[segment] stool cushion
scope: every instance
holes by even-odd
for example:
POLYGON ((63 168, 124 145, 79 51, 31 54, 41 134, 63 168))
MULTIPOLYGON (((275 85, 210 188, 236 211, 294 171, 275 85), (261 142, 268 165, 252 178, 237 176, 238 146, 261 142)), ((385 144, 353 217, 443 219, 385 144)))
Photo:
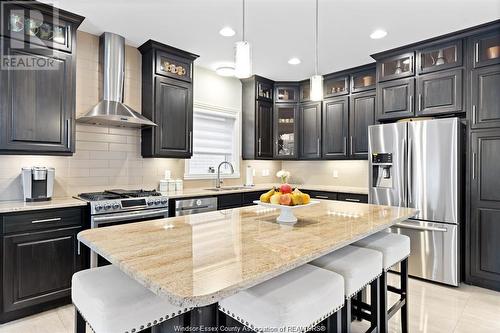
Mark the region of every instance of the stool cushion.
POLYGON ((345 294, 346 298, 350 298, 365 286, 382 274, 382 253, 374 250, 352 246, 346 246, 311 262, 311 264, 337 273, 344 277, 345 285, 345 294))
POLYGON ((410 238, 404 235, 386 232, 379 232, 363 239, 353 244, 353 245, 380 251, 383 255, 383 266, 385 270, 387 270, 394 265, 410 255, 410 238))
POLYGON ((289 332, 288 328, 297 329, 292 332, 303 332, 325 319, 342 307, 344 302, 344 281, 341 275, 306 264, 246 290, 242 291, 219 302, 219 310, 258 332, 267 329, 278 332, 289 332))
POLYGON ((189 310, 172 305, 163 298, 155 294, 129 277, 114 265, 103 266, 77 272, 72 276, 72 299, 73 303, 86 321, 96 333, 112 333, 137 332, 144 328, 151 326, 176 316, 189 310))

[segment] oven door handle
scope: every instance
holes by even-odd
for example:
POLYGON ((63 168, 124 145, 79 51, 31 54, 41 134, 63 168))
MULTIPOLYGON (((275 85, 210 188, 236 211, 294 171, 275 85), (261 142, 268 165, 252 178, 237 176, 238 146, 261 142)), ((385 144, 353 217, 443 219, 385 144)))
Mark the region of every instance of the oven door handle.
POLYGON ((448 230, 447 228, 433 227, 424 227, 416 225, 413 225, 401 223, 397 223, 392 226, 400 228, 417 230, 422 231, 445 232, 449 231, 448 230))
POLYGON ((93 226, 91 227, 97 227, 99 224, 125 221, 137 219, 153 217, 161 217, 167 215, 168 217, 168 209, 159 209, 157 210, 153 210, 144 212, 144 211, 113 214, 105 216, 96 216, 92 218, 93 226))

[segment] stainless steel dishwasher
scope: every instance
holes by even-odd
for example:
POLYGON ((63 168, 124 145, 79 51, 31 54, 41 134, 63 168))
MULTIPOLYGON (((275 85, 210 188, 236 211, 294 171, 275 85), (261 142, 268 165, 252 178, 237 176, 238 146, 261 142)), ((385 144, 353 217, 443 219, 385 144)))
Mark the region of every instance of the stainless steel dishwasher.
POLYGON ((212 211, 217 211, 217 197, 198 197, 200 198, 180 199, 175 199, 175 216, 181 216, 194 214, 212 211))

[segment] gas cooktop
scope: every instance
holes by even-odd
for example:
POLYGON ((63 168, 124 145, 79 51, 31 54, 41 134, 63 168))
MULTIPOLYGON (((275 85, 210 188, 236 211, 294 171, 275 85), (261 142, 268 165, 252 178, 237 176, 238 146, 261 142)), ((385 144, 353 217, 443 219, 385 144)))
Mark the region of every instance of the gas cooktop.
POLYGON ((90 201, 94 201, 109 200, 127 198, 135 198, 157 196, 161 196, 161 194, 155 190, 145 190, 141 189, 137 190, 132 190, 115 189, 111 190, 106 190, 102 192, 96 192, 82 193, 77 196, 83 200, 90 201))

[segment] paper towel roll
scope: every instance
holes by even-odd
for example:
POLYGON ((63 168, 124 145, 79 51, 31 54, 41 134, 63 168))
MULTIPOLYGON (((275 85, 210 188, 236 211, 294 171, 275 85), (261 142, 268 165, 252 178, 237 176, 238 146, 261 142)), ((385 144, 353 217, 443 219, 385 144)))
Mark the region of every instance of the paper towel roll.
POLYGON ((251 166, 247 166, 246 171, 246 175, 245 186, 252 186, 254 185, 253 180, 253 168, 251 166))

